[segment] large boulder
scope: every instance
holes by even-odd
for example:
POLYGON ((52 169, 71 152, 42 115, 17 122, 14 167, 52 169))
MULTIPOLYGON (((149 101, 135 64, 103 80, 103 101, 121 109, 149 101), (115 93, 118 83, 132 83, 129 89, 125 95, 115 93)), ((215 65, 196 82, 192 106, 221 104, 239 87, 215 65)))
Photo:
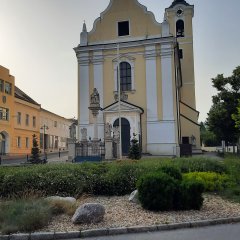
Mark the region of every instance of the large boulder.
POLYGON ((72 217, 72 221, 74 224, 83 223, 96 223, 102 221, 104 217, 105 212, 105 208, 101 204, 95 203, 86 203, 78 208, 75 212, 74 216, 72 217))
POLYGON ((138 197, 139 193, 138 195, 138 190, 133 191, 130 195, 129 200, 129 201, 135 203, 137 203, 138 205, 139 201, 138 197))

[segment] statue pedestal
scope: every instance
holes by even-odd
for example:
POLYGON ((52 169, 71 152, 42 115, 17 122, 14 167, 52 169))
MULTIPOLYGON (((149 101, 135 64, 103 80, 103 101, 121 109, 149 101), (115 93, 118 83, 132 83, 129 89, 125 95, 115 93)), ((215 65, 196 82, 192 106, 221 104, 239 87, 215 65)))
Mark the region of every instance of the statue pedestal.
POLYGON ((113 155, 113 140, 110 136, 110 138, 106 138, 105 141, 105 159, 108 160, 112 160, 114 158, 113 155))

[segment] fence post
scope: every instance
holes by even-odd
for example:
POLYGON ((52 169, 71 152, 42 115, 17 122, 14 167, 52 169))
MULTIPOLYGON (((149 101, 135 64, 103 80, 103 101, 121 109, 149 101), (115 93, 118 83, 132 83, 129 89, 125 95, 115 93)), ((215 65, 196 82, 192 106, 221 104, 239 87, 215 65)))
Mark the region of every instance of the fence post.
POLYGON ((2 163, 2 159, 0 155, 0 166, 2 163))

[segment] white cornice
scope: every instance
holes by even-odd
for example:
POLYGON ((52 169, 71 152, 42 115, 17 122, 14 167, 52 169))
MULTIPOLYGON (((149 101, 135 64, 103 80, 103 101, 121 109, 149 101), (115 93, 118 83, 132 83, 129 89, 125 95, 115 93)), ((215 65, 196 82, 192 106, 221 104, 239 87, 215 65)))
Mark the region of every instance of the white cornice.
POLYGON ((144 46, 158 44, 165 45, 174 44, 177 42, 175 37, 167 37, 165 38, 147 39, 145 40, 133 41, 118 43, 118 42, 106 44, 102 44, 83 46, 79 46, 75 48, 74 49, 77 55, 84 52, 93 51, 106 50, 110 50, 117 49, 117 44, 119 44, 121 49, 144 46))

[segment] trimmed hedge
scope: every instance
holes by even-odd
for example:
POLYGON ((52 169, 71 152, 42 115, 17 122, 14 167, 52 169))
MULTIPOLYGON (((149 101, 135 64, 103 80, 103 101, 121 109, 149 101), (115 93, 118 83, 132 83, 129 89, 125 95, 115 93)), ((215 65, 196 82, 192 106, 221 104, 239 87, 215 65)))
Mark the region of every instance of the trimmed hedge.
POLYGON ((96 164, 92 163, 74 164, 57 164, 52 165, 48 164, 44 165, 39 165, 20 167, 0 167, 0 197, 5 197, 20 196, 31 188, 34 191, 42 191, 44 195, 77 196, 86 193, 101 195, 123 195, 131 193, 132 191, 136 189, 136 181, 143 175, 152 172, 164 172, 175 178, 180 179, 181 175, 178 170, 182 172, 201 171, 208 171, 223 172, 225 168, 224 163, 217 161, 209 160, 202 158, 204 159, 148 159, 136 161, 118 161, 111 163, 101 163, 96 164))

